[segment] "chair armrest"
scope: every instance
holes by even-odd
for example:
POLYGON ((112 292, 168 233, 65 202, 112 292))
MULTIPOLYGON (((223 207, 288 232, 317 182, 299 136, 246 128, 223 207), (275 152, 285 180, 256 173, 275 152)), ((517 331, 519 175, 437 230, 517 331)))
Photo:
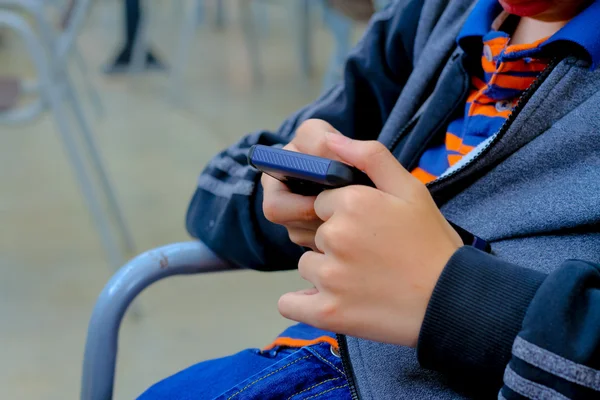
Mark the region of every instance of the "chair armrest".
POLYGON ((102 291, 96 303, 89 324, 83 364, 81 400, 102 400, 111 399, 113 391, 119 331, 122 319, 128 307, 137 295, 156 281, 172 276, 227 271, 239 269, 221 260, 207 247, 202 243, 197 241, 169 245, 149 251, 138 256, 125 265, 115 274, 102 291))

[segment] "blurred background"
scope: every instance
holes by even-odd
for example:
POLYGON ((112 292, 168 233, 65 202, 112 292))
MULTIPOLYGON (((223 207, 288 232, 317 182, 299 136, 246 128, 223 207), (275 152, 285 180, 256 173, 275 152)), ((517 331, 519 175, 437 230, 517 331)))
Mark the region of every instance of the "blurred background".
MULTIPOLYGON (((164 244, 189 240, 184 227, 185 212, 202 168, 214 154, 256 129, 276 129, 287 115, 313 100, 340 78, 343 59, 364 30, 370 9, 343 10, 345 1, 295 0, 0 0, 0 373, 0 399, 73 399, 79 396, 81 367, 88 320, 97 296, 115 270, 133 255, 164 244), (97 160, 103 163, 111 190, 107 191, 97 160), (130 239, 120 233, 119 220, 130 233, 130 239), (115 202, 123 216, 109 212, 115 202), (342 12, 330 8, 337 3, 342 12)), ((115 399, 133 399, 151 384, 197 362, 251 347, 262 347, 289 324, 277 314, 276 303, 281 293, 305 287, 294 272, 269 274, 248 271, 217 275, 171 278, 148 289, 136 303, 139 316, 126 316, 121 332, 115 399)))

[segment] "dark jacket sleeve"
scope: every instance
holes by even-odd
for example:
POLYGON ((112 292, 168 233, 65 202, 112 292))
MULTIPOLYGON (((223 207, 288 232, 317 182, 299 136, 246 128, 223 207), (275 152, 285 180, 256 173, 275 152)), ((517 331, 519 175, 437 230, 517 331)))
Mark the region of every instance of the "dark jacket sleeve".
POLYGON ((403 86, 412 70, 413 42, 422 5, 420 0, 397 0, 372 19, 366 34, 347 60, 343 81, 326 93, 318 100, 287 119, 277 132, 261 131, 245 137, 235 145, 217 155, 208 165, 198 180, 198 186, 187 213, 186 223, 188 231, 192 236, 201 240, 221 257, 240 266, 262 270, 280 270, 296 268, 302 249, 291 243, 284 228, 272 224, 265 219, 262 210, 262 189, 260 185, 260 175, 247 164, 246 156, 249 148, 254 144, 273 145, 284 145, 291 140, 297 127, 307 119, 324 119, 348 137, 364 140, 377 138, 397 99, 403 86))
POLYGON ((419 339, 418 356, 422 366, 442 372, 457 385, 474 394, 509 399, 533 398, 580 399, 600 398, 600 292, 600 266, 580 261, 566 261, 549 276, 505 262, 494 256, 465 246, 452 257, 442 274, 431 299, 419 339))

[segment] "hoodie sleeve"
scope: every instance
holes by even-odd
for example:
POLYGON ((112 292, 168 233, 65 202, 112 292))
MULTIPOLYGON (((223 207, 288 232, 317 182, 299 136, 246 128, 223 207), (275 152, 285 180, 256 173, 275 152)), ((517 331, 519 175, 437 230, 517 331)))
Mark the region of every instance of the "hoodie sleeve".
POLYGON ((527 398, 577 399, 600 398, 600 303, 600 266, 580 261, 566 261, 549 276, 505 262, 494 256, 465 246, 452 257, 442 274, 432 296, 421 331, 418 346, 418 357, 422 366, 442 372, 452 381, 466 390, 483 396, 509 400, 527 398))
POLYGON ((587 399, 600 398, 600 266, 580 261, 571 260, 563 264, 562 268, 550 275, 538 290, 526 313, 521 329, 512 346, 511 359, 504 373, 504 385, 499 397, 510 400, 523 398, 587 399))
POLYGON ((202 241, 224 259, 242 267, 271 271, 296 268, 303 249, 291 243, 285 229, 266 221, 262 211, 262 188, 260 184, 260 175, 247 164, 247 152, 252 145, 282 146, 289 142, 300 124, 309 119, 323 119, 347 136, 362 140, 373 140, 377 138, 412 70, 413 43, 423 2, 419 0, 396 0, 380 13, 374 16, 364 37, 347 59, 343 80, 315 102, 288 118, 276 132, 260 131, 247 136, 212 159, 199 178, 196 191, 189 207, 186 220, 187 230, 194 237, 202 241))

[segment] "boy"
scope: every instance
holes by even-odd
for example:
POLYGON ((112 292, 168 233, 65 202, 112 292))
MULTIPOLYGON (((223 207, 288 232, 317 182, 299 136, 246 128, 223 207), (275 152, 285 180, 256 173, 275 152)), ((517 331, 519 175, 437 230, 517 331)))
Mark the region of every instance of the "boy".
POLYGON ((278 304, 282 315, 303 323, 282 334, 268 350, 243 352, 228 358, 199 364, 151 388, 143 398, 312 399, 597 398, 600 390, 600 267, 599 203, 600 151, 598 105, 600 98, 600 57, 600 3, 582 0, 397 0, 374 18, 364 39, 348 60, 344 82, 285 122, 277 133, 258 132, 217 156, 202 175, 188 214, 188 230, 229 261, 259 270, 296 269, 315 289, 284 295, 278 304), (342 160, 367 172, 378 188, 354 187, 328 191, 315 198, 294 195, 278 182, 258 175, 245 162, 246 149, 252 144, 285 145, 288 149, 342 160), (491 243, 492 255, 463 244, 446 218, 491 243))

